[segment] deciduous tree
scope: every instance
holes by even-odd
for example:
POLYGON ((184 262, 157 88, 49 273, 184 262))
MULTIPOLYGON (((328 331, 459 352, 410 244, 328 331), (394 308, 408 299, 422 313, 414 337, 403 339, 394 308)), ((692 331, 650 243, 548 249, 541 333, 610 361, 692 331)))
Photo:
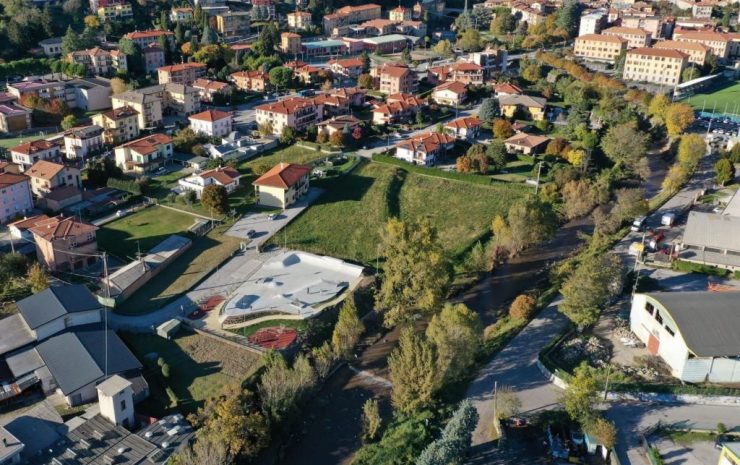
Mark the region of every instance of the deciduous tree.
POLYGON ((49 280, 50 278, 47 272, 39 263, 35 262, 29 267, 28 272, 26 278, 31 287, 32 292, 37 293, 49 287, 49 280))
POLYGON ((598 380, 595 374, 585 362, 584 362, 574 370, 574 374, 569 383, 565 391, 561 400, 568 415, 575 421, 585 423, 590 419, 593 414, 593 406, 598 398, 598 380))
POLYGON ((346 358, 350 356, 352 351, 359 341, 361 336, 365 329, 364 325, 360 319, 352 296, 349 296, 344 302, 339 312, 338 319, 332 335, 332 346, 333 350, 339 357, 346 358))
POLYGON ((520 320, 526 320, 530 318, 536 308, 536 302, 534 298, 527 294, 519 294, 512 303, 509 309, 509 317, 520 320))
POLYGON ((439 386, 440 379, 436 367, 436 359, 437 355, 433 344, 421 335, 415 333, 412 327, 403 328, 399 341, 399 345, 391 353, 388 358, 388 365, 392 389, 391 399, 394 407, 400 412, 409 414, 432 405, 433 397, 439 386))
POLYGON ((640 162, 645 158, 647 151, 648 135, 637 129, 630 123, 626 123, 610 127, 602 141, 601 146, 606 156, 610 158, 615 164, 620 165, 633 172, 638 172, 640 168, 640 162))
POLYGON ((362 437, 363 441, 368 442, 376 440, 380 432, 380 428, 382 427, 382 419, 379 410, 379 402, 375 399, 369 399, 363 404, 362 415, 362 431, 363 429, 362 437))
POLYGON ((506 165, 508 158, 508 153, 505 144, 502 140, 494 140, 487 146, 486 153, 491 169, 498 171, 502 170, 506 165))
POLYGON ((723 158, 718 161, 715 165, 715 171, 716 173, 715 178, 716 182, 720 185, 724 185, 731 181, 735 178, 735 170, 734 165, 729 159, 723 158))
POLYGON ((514 131, 510 122, 504 119, 499 118, 501 119, 497 119, 493 122, 492 129, 493 134, 496 139, 508 139, 514 135, 514 131))
POLYGON ((441 437, 427 446, 417 458, 415 465, 455 465, 462 462, 470 446, 472 434, 478 423, 479 417, 476 409, 469 400, 464 400, 458 407, 442 432, 441 437))
POLYGON ((558 223, 557 216, 550 205, 545 203, 534 197, 531 197, 518 202, 511 207, 508 214, 508 223, 511 229, 512 241, 511 251, 515 253, 520 251, 524 248, 529 246, 549 239, 553 236, 557 229, 558 223))
POLYGON ((208 184, 203 190, 201 196, 201 202, 204 207, 217 213, 224 214, 228 209, 228 194, 224 186, 213 184, 208 184))
POLYGON ((586 423, 584 429, 589 435, 595 437, 599 444, 600 444, 609 449, 613 449, 616 443, 617 431, 616 427, 614 423, 600 416, 597 416, 590 421, 586 423))
POLYGON ((682 134, 695 120, 693 107, 683 103, 673 103, 666 109, 665 124, 669 135, 676 136, 682 134))
POLYGON ((304 355, 298 355, 295 360, 291 369, 281 355, 276 354, 267 359, 267 366, 258 387, 263 412, 273 424, 278 424, 296 413, 297 407, 314 387, 316 382, 316 372, 304 355))
POLYGON ((621 260, 615 255, 608 253, 604 254, 585 257, 573 273, 566 280, 561 289, 563 299, 558 308, 563 313, 578 327, 583 328, 596 323, 600 314, 601 308, 608 300, 616 295, 621 291, 623 279, 623 270, 621 260))
POLYGON ((595 198, 593 190, 590 184, 587 180, 574 180, 565 184, 561 190, 561 194, 563 198, 563 206, 565 215, 567 219, 573 219, 585 215, 591 211, 595 205, 595 198))
POLYGON ((426 331, 427 338, 436 346, 438 358, 437 363, 437 369, 440 376, 447 382, 459 380, 473 363, 482 343, 482 330, 478 315, 463 304, 446 304, 439 314, 433 316, 426 331))

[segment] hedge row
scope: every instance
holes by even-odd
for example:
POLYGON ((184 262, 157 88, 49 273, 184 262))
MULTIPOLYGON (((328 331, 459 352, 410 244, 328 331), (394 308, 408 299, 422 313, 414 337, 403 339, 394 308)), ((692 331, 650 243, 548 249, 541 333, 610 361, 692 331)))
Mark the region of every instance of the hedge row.
POLYGON ((129 180, 113 178, 109 178, 106 184, 109 188, 117 189, 122 191, 126 191, 136 195, 141 195, 142 193, 140 185, 133 180, 129 180))

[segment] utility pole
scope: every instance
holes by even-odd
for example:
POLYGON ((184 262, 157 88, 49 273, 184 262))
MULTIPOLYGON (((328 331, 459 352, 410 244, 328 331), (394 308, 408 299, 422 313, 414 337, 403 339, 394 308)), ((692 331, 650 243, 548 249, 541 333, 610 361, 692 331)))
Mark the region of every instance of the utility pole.
MULTIPOLYGON (((105 354, 105 377, 107 380, 108 374, 108 365, 109 361, 108 352, 108 310, 106 307, 104 310, 105 323, 104 321, 104 332, 105 354)), ((108 253, 104 252, 102 254, 104 273, 104 277, 106 297, 106 303, 110 304, 110 287, 108 271, 107 254, 108 253)))
POLYGON ((537 196, 540 183, 540 179, 542 164, 544 162, 540 161, 538 164, 538 168, 536 185, 535 190, 535 196, 536 194, 537 196))
POLYGON ((606 401, 607 399, 609 383, 609 379, 611 370, 611 364, 607 364, 607 372, 604 391, 603 400, 606 401))

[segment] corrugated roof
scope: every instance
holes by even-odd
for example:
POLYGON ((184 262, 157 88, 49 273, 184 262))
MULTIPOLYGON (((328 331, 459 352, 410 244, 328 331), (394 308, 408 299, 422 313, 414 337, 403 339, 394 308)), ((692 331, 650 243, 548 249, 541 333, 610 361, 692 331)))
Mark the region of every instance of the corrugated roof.
MULTIPOLYGON (((740 252, 740 217, 692 211, 689 214, 683 238, 683 243, 688 246, 701 247, 723 250, 728 250, 736 252, 740 252)), ((740 302, 738 306, 740 309, 740 302)))
POLYGON ((21 314, 17 313, 0 320, 0 354, 4 354, 22 347, 35 341, 35 337, 24 320, 21 314))
POLYGON ((17 306, 26 323, 31 329, 35 329, 55 319, 70 313, 83 312, 102 308, 99 303, 85 286, 81 284, 68 285, 51 287, 28 297, 17 302, 17 306))
POLYGON ((658 292, 646 294, 666 308, 678 327, 680 334, 687 346, 696 356, 704 357, 738 356, 740 352, 740 292, 719 292, 703 291, 701 292, 658 292))

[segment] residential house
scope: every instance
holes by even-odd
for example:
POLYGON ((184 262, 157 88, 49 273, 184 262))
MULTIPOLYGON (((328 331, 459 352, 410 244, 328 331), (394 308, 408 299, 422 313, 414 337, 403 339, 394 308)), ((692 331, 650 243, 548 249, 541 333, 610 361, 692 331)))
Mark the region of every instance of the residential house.
POLYGON ((721 60, 725 60, 730 58, 734 35, 726 33, 706 31, 675 30, 673 37, 674 41, 683 42, 698 43, 709 47, 714 55, 721 60))
POLYGON ((215 96, 224 97, 229 96, 232 92, 232 86, 227 83, 201 78, 195 80, 191 86, 199 92, 201 102, 213 102, 215 96))
POLYGON ((206 135, 210 137, 223 137, 232 132, 233 122, 233 114, 230 112, 226 112, 219 110, 211 109, 192 115, 188 118, 190 122, 190 128, 197 134, 206 135))
POLYGON ((359 58, 337 59, 331 60, 328 62, 329 68, 335 76, 341 76, 347 78, 356 79, 363 71, 364 67, 363 60, 359 58))
POLYGON ((250 31, 250 24, 251 12, 247 11, 229 11, 216 15, 216 29, 221 36, 225 38, 239 37, 247 35, 250 31))
POLYGON ((656 16, 642 13, 628 15, 622 14, 620 18, 620 22, 621 26, 630 29, 640 29, 648 32, 653 39, 669 36, 672 25, 672 19, 670 20, 661 16, 656 16))
POLYGON ((675 85, 680 83, 682 71, 686 66, 688 62, 688 55, 678 50, 649 48, 637 48, 627 52, 623 72, 623 78, 627 80, 654 83, 654 84, 675 85))
POLYGON ((0 103, 0 133, 10 133, 23 131, 32 127, 32 119, 31 121, 32 110, 11 102, 7 102, 3 103, 0 103))
POLYGON ((23 172, 39 160, 45 160, 56 161, 61 159, 60 145, 44 140, 37 140, 30 142, 24 143, 9 149, 12 162, 18 164, 23 172))
POLYGON ((198 198, 200 198, 206 186, 211 185, 223 186, 228 194, 232 193, 238 188, 241 175, 236 169, 228 167, 220 167, 214 169, 195 174, 179 180, 178 184, 182 189, 195 192, 198 198))
POLYGON ((370 3, 356 6, 346 6, 338 9, 333 13, 324 16, 323 22, 324 32, 327 34, 331 34, 334 28, 351 24, 355 24, 374 19, 381 19, 381 6, 379 5, 370 3))
POLYGON ((651 355, 658 356, 670 367, 671 375, 683 382, 728 384, 740 382, 740 334, 737 330, 740 325, 740 314, 737 310, 740 293, 732 292, 691 291, 638 293, 634 295, 630 315, 630 329, 646 346, 651 355))
POLYGON ((509 138, 504 141, 507 150, 511 152, 519 152, 528 155, 539 153, 545 148, 550 139, 549 137, 528 134, 524 132, 520 132, 509 138))
POLYGON ((395 157, 411 163, 426 166, 433 166, 453 147, 456 139, 451 135, 431 132, 418 135, 396 144, 396 150, 395 157))
MULTIPOLYGON (((322 69, 308 64, 304 64, 303 66, 297 67, 292 67, 294 78, 307 85, 311 85, 319 83, 321 77, 322 69)), ((284 65, 290 68, 289 64, 284 65)))
POLYGON ((452 106, 458 106, 462 104, 467 100, 468 86, 462 82, 454 81, 448 81, 434 88, 431 95, 432 100, 438 104, 452 106))
POLYGON ((257 205, 269 207, 285 208, 291 205, 308 192, 309 188, 309 176, 312 170, 311 166, 286 163, 281 162, 254 181, 256 200, 257 205))
POLYGON ((323 110, 322 119, 328 117, 346 114, 350 112, 349 98, 328 94, 321 94, 313 98, 314 104, 322 106, 323 110))
POLYGON ((292 32, 281 32, 281 42, 280 49, 283 53, 291 55, 297 55, 302 52, 301 37, 299 34, 292 32))
POLYGON ((174 23, 185 23, 189 22, 193 20, 193 9, 190 7, 177 7, 172 9, 170 13, 170 21, 174 23))
POLYGON ((416 74, 407 67, 395 65, 383 65, 383 66, 371 69, 371 73, 375 78, 379 79, 379 89, 381 93, 388 94, 395 94, 399 93, 406 94, 413 94, 417 91, 418 85, 418 80, 416 74))
POLYGON ((133 18, 133 12, 131 4, 124 0, 106 0, 104 1, 100 1, 97 10, 93 10, 103 22, 112 22, 126 20, 133 18))
POLYGON ((67 61, 85 66, 89 74, 106 76, 115 74, 117 72, 127 72, 127 56, 117 50, 107 51, 95 46, 94 48, 72 52, 67 55, 67 61))
POLYGON ((389 11, 389 19, 392 21, 408 21, 412 20, 412 13, 411 9, 400 6, 389 11))
POLYGON ((163 114, 169 113, 181 116, 188 116, 200 111, 200 100, 198 91, 190 86, 181 84, 167 83, 169 84, 151 86, 121 93, 113 96, 112 101, 114 109, 125 107, 130 107, 138 112, 138 119, 139 129, 151 128, 161 126, 163 114))
POLYGON ((259 92, 264 92, 269 86, 269 79, 267 74, 262 71, 257 70, 253 71, 241 71, 230 74, 230 77, 236 88, 241 90, 259 92))
POLYGON ((695 64, 700 67, 704 65, 708 54, 712 53, 712 49, 702 43, 694 42, 683 42, 675 40, 668 40, 664 41, 661 41, 654 44, 653 48, 660 49, 678 50, 688 55, 688 62, 695 64))
POLYGON ((50 218, 45 214, 40 214, 29 217, 25 217, 22 219, 8 224, 8 229, 12 237, 16 239, 21 239, 28 243, 32 242, 33 236, 29 230, 39 222, 50 218))
POLYGON ((102 150, 104 143, 103 136, 104 128, 94 124, 89 126, 74 128, 64 132, 64 136, 65 152, 66 158, 73 159, 83 159, 102 150))
POLYGON ((188 62, 190 63, 184 63, 166 66, 158 68, 158 80, 159 84, 165 84, 172 83, 188 85, 192 85, 196 80, 205 76, 207 67, 204 63, 188 62))
POLYGON ((152 172, 164 166, 167 160, 171 159, 173 154, 172 142, 172 138, 164 134, 156 133, 145 137, 128 142, 115 148, 115 158, 116 164, 126 172, 130 172, 138 175, 152 172))
POLYGON ((138 120, 139 114, 132 106, 123 106, 118 108, 94 115, 92 118, 93 123, 103 129, 102 137, 105 144, 109 144, 116 145, 139 137, 139 124, 138 120))
POLYGON ((544 120, 547 100, 543 98, 524 95, 505 95, 498 98, 501 110, 501 114, 509 118, 513 118, 518 114, 524 113, 529 118, 534 121, 544 120))
POLYGON ((494 92, 497 97, 519 95, 523 95, 523 90, 515 84, 503 83, 501 84, 497 84, 494 88, 494 92))
POLYGON ((385 103, 377 105, 372 111, 372 122, 377 125, 392 124, 408 121, 418 112, 423 110, 425 103, 419 98, 409 94, 402 94, 400 93, 391 95, 387 98, 385 103))
POLYGON ((580 36, 575 39, 574 52, 574 56, 596 61, 601 61, 614 64, 621 53, 627 50, 627 40, 619 36, 615 35, 586 34, 580 36))
POLYGON ((547 14, 543 9, 530 6, 530 5, 524 2, 514 2, 511 6, 511 13, 521 21, 527 24, 527 25, 536 26, 544 23, 547 16, 547 14))
POLYGON ((612 27, 602 31, 601 35, 608 36, 614 36, 619 37, 627 41, 627 48, 629 49, 649 47, 651 42, 651 34, 643 29, 623 27, 612 27))
POLYGON ((712 13, 715 3, 709 2, 700 2, 692 4, 692 17, 700 19, 707 19, 712 17, 712 13))
POLYGON ((440 83, 450 81, 457 81, 465 84, 482 85, 484 82, 484 68, 474 63, 459 62, 450 65, 432 68, 429 71, 429 80, 433 83, 440 83))
POLYGON ((291 97, 276 102, 260 105, 256 107, 256 122, 262 126, 268 126, 272 129, 271 133, 275 135, 281 135, 285 127, 289 127, 297 131, 301 131, 309 126, 318 124, 323 118, 323 106, 314 102, 315 100, 298 97, 291 97))
POLYGON ((351 115, 338 115, 322 122, 317 125, 318 130, 329 136, 333 135, 334 133, 344 131, 345 127, 351 132, 356 128, 362 126, 362 121, 351 115))
MULTIPOLYGON (((692 211, 688 217, 682 240, 680 255, 680 260, 732 270, 740 270, 740 217, 735 214, 726 214, 720 215, 712 213, 692 211)), ((728 206, 738 199, 737 194, 728 206)))
POLYGON ((44 54, 48 57, 54 57, 62 55, 62 45, 63 37, 53 37, 55 38, 50 38, 39 41, 38 45, 42 47, 44 54))
POLYGON ((80 170, 72 166, 40 160, 26 172, 31 180, 31 188, 39 206, 52 211, 59 211, 70 205, 82 201, 80 170))
POLYGON ((44 266, 53 271, 60 271, 77 270, 93 264, 97 261, 97 248, 96 232, 98 227, 73 217, 57 216, 37 223, 31 230, 36 247, 37 260, 44 266))
POLYGON ((445 133, 451 135, 457 139, 462 139, 470 141, 476 140, 479 134, 482 122, 477 116, 468 116, 456 119, 449 122, 444 125, 444 129, 445 133))
POLYGON ((0 174, 0 223, 4 224, 15 219, 31 210, 34 206, 30 186, 30 177, 20 174, 4 172, 0 174))
POLYGON ((497 48, 499 49, 487 48, 485 50, 478 52, 470 52, 470 62, 482 68, 483 72, 483 79, 486 80, 490 78, 493 72, 497 71, 504 72, 508 71, 508 53, 505 49, 497 48))
POLYGON ((312 26, 311 13, 304 11, 296 11, 287 14, 288 27, 293 30, 308 30, 312 26))
POLYGON ((142 59, 145 71, 148 74, 153 72, 165 65, 165 55, 164 51, 157 43, 152 43, 142 49, 142 59))
POLYGON ((159 37, 165 37, 170 47, 174 47, 174 33, 170 31, 154 30, 147 30, 143 31, 137 31, 128 33, 123 36, 124 37, 131 40, 143 50, 150 45, 159 45, 159 37))
POLYGON ((353 87, 349 88, 336 88, 329 91, 327 94, 340 97, 347 99, 351 107, 362 107, 364 104, 365 97, 367 93, 366 89, 361 89, 357 87, 353 87))

